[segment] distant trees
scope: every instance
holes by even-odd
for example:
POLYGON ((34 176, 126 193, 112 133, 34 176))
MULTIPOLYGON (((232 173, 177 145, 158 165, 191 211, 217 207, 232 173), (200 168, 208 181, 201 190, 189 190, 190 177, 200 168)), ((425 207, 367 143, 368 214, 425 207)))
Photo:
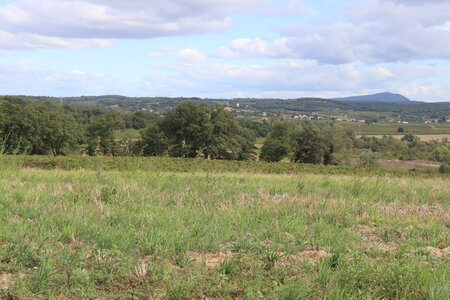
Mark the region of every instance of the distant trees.
POLYGON ((128 113, 124 114, 122 118, 123 118, 124 124, 126 128, 139 129, 143 129, 147 127, 151 124, 155 122, 159 119, 159 116, 155 114, 151 113, 147 113, 142 111, 139 111, 135 113, 128 113))
POLYGON ((434 141, 422 142, 418 137, 411 134, 406 134, 400 141, 391 136, 384 136, 381 138, 363 136, 355 141, 355 148, 363 150, 365 149, 369 149, 383 157, 388 158, 393 158, 402 160, 425 159, 446 163, 446 162, 450 163, 450 142, 446 140, 440 141, 434 141))
POLYGON ((326 123, 318 124, 311 122, 305 122, 296 128, 290 122, 281 122, 275 124, 272 130, 262 148, 260 159, 267 161, 279 161, 290 154, 291 160, 300 163, 325 164, 337 164, 341 162, 346 158, 353 145, 353 133, 340 126, 333 123, 326 123))
POLYGON ((269 133, 270 133, 272 129, 272 125, 268 122, 265 120, 261 121, 261 122, 257 121, 245 120, 239 120, 239 125, 243 126, 242 127, 250 129, 255 135, 257 137, 267 137, 269 133))

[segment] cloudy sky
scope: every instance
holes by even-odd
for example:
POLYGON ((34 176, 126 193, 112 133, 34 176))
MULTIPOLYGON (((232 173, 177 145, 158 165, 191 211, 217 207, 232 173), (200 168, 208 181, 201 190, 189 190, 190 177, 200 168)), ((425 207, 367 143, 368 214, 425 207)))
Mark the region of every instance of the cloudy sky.
POLYGON ((116 94, 138 96, 259 97, 274 97, 289 98, 307 96, 334 97, 387 91, 400 93, 415 100, 428 101, 450 101, 450 0, 163 0, 0 0, 0 94, 12 94, 68 96, 116 94))

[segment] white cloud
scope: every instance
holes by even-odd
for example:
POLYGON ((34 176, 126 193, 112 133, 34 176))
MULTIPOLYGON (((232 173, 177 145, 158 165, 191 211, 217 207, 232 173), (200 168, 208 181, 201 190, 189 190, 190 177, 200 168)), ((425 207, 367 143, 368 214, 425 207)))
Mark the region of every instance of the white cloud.
POLYGON ((293 25, 279 30, 284 37, 270 42, 258 38, 234 40, 230 42, 229 48, 221 49, 221 53, 232 52, 233 56, 250 57, 285 58, 311 59, 330 64, 343 64, 355 62, 361 62, 372 64, 391 62, 406 62, 415 60, 436 59, 450 60, 450 1, 417 1, 414 5, 408 1, 376 0, 363 0, 354 2, 344 7, 344 12, 348 20, 324 25, 318 25, 313 23, 293 25))
POLYGON ((76 70, 72 71, 71 74, 73 74, 77 76, 83 76, 88 74, 85 72, 80 71, 76 70))
POLYGON ((417 66, 407 65, 397 66, 369 67, 359 64, 325 65, 309 60, 287 60, 266 66, 250 63, 246 65, 216 64, 201 62, 184 63, 159 61, 157 65, 161 72, 156 71, 141 81, 127 82, 120 81, 99 73, 91 73, 84 70, 75 70, 68 72, 56 72, 43 68, 36 68, 25 66, 0 66, 0 94, 18 94, 62 96, 75 95, 125 94, 131 96, 155 95, 160 96, 239 97, 239 95, 247 97, 300 97, 304 96, 333 97, 387 91, 398 92, 416 100, 441 101, 449 101, 450 85, 430 83, 437 74, 450 71, 450 66, 417 66))
POLYGON ((237 58, 239 57, 239 53, 228 48, 223 46, 216 49, 216 50, 213 54, 214 57, 222 58, 227 59, 237 58))
MULTIPOLYGON (((450 70, 450 66, 445 67, 439 66, 413 66, 408 65, 398 66, 370 67, 360 64, 325 65, 309 60, 289 60, 280 63, 276 63, 269 66, 253 65, 210 64, 204 63, 187 65, 175 63, 159 63, 157 67, 172 71, 171 75, 161 79, 152 78, 151 82, 160 80, 172 90, 185 95, 217 97, 235 97, 239 94, 244 94, 250 97, 263 96, 285 97, 289 95, 308 96, 323 96, 334 97, 365 93, 372 93, 386 91, 397 91, 400 86, 407 86, 416 81, 426 82, 440 72, 450 70), (410 74, 415 74, 413 78, 410 74)), ((152 90, 153 93, 164 93, 169 96, 175 96, 168 90, 152 90)), ((443 94, 429 99, 438 100, 446 100, 443 94)))
POLYGON ((100 47, 105 47, 110 46, 115 42, 111 40, 95 39, 81 39, 65 38, 51 37, 34 34, 22 33, 14 34, 2 31, 0 31, 0 49, 7 50, 27 50, 47 48, 77 48, 100 47))
POLYGON ((176 51, 174 54, 175 58, 183 62, 190 63, 197 63, 202 61, 206 59, 206 58, 205 54, 200 51, 196 49, 190 48, 186 48, 176 51))
POLYGON ((265 7, 260 8, 260 12, 264 15, 271 16, 278 16, 283 15, 281 16, 292 15, 300 15, 305 13, 306 9, 303 0, 286 0, 288 1, 271 0, 265 7))
POLYGON ((84 45, 99 45, 101 40, 120 39, 145 39, 159 37, 185 35, 210 32, 221 31, 229 27, 231 23, 230 15, 234 14, 254 12, 267 15, 298 14, 304 11, 303 0, 192 0, 188 1, 180 0, 149 1, 137 0, 79 0, 75 1, 63 0, 13 0, 8 4, 0 5, 0 31, 4 35, 9 34, 9 44, 3 43, 0 47, 8 49, 31 49, 45 47, 53 48, 59 46, 63 48, 81 43, 80 39, 98 39, 95 43, 84 41, 84 45), (26 43, 19 40, 31 38, 38 41, 26 43), (46 38, 51 40, 42 41, 46 38))
POLYGON ((25 33, 64 38, 94 38, 105 39, 128 38, 150 38, 162 36, 180 35, 221 30, 230 25, 229 15, 250 10, 261 1, 255 0, 196 0, 186 1, 176 0, 154 1, 129 0, 125 1, 83 0, 76 1, 60 0, 44 0, 40 1, 28 0, 17 0, 7 5, 0 6, 0 30, 16 34, 25 33))
POLYGON ((294 55, 288 47, 286 47, 286 39, 279 39, 270 44, 265 40, 258 38, 253 39, 238 39, 230 41, 230 46, 231 50, 243 54, 244 56, 259 57, 293 57, 294 55))
POLYGON ((450 84, 446 84, 441 85, 437 84, 420 85, 412 87, 398 88, 397 92, 402 94, 414 100, 430 102, 439 102, 441 101, 450 102, 450 84))

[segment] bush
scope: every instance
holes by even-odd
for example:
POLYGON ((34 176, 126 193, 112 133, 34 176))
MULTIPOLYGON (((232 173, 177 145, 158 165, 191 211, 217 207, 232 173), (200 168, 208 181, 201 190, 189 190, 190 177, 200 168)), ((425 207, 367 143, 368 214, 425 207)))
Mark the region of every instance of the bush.
POLYGON ((450 173, 450 166, 447 164, 442 164, 439 169, 439 172, 443 174, 448 173, 450 173))
POLYGON ((360 155, 360 166, 364 167, 368 167, 377 165, 377 154, 374 152, 370 150, 364 150, 360 155))

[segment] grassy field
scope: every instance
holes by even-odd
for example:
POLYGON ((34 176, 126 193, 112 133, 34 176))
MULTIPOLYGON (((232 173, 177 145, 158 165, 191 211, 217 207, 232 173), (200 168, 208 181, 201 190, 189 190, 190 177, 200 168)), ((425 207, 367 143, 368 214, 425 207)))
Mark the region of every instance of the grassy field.
POLYGON ((424 124, 408 124, 386 123, 379 123, 367 125, 368 124, 348 123, 350 127, 354 130, 357 135, 404 135, 409 133, 416 135, 446 135, 450 134, 450 123, 424 124), (402 127, 406 132, 397 132, 399 127, 402 127))
POLYGON ((197 160, 90 158, 84 164, 73 159, 33 158, 2 156, 0 161, 0 297, 12 299, 48 298, 197 299, 201 298, 284 299, 444 299, 449 296, 450 207, 448 178, 435 173, 387 172, 353 168, 355 175, 348 168, 305 166, 291 171, 283 164, 216 162, 197 160))

